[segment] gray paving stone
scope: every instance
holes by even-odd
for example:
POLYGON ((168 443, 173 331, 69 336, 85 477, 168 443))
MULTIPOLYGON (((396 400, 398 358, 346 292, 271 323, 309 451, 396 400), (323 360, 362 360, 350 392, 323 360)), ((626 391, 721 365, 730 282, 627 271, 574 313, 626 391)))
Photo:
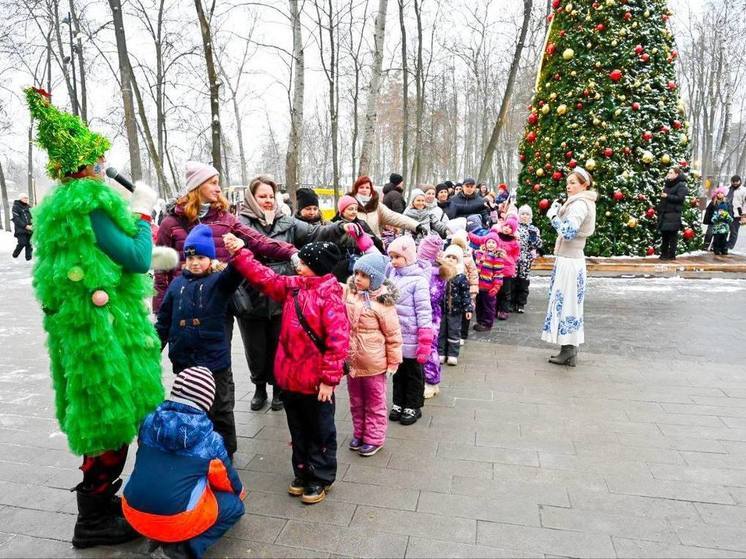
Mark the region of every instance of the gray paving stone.
POLYGON ((578 488, 570 488, 568 491, 572 509, 596 511, 618 515, 633 515, 647 518, 676 519, 700 519, 694 503, 684 501, 660 498, 613 494, 603 491, 594 491, 578 488))
POLYGON ((677 534, 665 519, 603 513, 604 512, 544 506, 540 507, 541 523, 542 527, 581 532, 604 534, 634 539, 657 541, 676 544, 680 543, 677 534))
POLYGON ((740 470, 720 468, 711 468, 671 465, 666 464, 651 464, 650 469, 654 478, 663 480, 686 481, 718 485, 746 487, 746 470, 740 470))
POLYGON ((329 557, 329 553, 306 549, 251 541, 243 539, 236 539, 229 537, 225 537, 219 541, 216 545, 209 549, 206 555, 207 558, 241 557, 244 558, 275 558, 279 559, 286 558, 300 559, 311 558, 324 558, 329 557))
POLYGON ((427 538, 434 538, 447 533, 450 541, 466 543, 476 543, 476 520, 431 514, 422 512, 400 511, 359 505, 349 526, 359 528, 366 532, 381 532, 427 538))
POLYGON ((699 547, 724 549, 746 553, 746 528, 742 527, 707 525, 684 521, 675 525, 676 531, 680 539, 682 544, 699 547))
POLYGON ((528 482, 493 480, 486 480, 453 476, 451 494, 478 497, 485 495, 495 496, 496 499, 505 496, 521 497, 532 503, 560 506, 570 506, 566 488, 561 485, 537 482, 528 482))
POLYGON ((608 476, 607 481, 611 493, 665 498, 685 501, 719 503, 724 504, 735 504, 734 499, 725 488, 715 485, 698 484, 670 481, 639 479, 608 476))
POLYGON ((74 515, 13 507, 6 507, 0 511, 0 524, 5 532, 24 535, 39 538, 53 539, 67 542, 71 539, 76 519, 74 515))
POLYGON ((612 537, 617 556, 621 559, 634 559, 644 557, 654 557, 664 559, 688 559, 711 558, 723 558, 744 557, 745 555, 737 552, 721 550, 670 544, 656 542, 636 540, 612 537))
POLYGON ((466 518, 489 521, 539 526, 539 506, 523 496, 488 494, 476 496, 450 495, 446 494, 424 491, 420 495, 417 507, 418 512, 430 513, 445 516, 466 518))
POLYGON ((285 493, 285 499, 280 499, 276 494, 259 491, 250 491, 244 503, 246 512, 252 514, 287 519, 324 523, 329 525, 348 526, 356 508, 354 504, 331 500, 325 501, 319 505, 311 506, 304 505, 300 500, 285 493))
POLYGON ((615 553, 610 537, 605 535, 583 533, 552 529, 485 522, 480 521, 478 527, 477 544, 520 550, 529 553, 544 553, 574 557, 614 557, 615 553))
POLYGON ((247 513, 226 533, 227 537, 243 540, 266 543, 273 543, 287 522, 284 518, 277 518, 247 513))
POLYGON ((742 506, 721 505, 706 503, 696 503, 695 506, 705 523, 710 524, 722 525, 746 528, 746 507, 742 506))
POLYGON ((552 470, 566 470, 574 472, 586 472, 603 476, 608 475, 631 475, 635 477, 652 477, 648 464, 644 462, 614 459, 600 456, 582 458, 577 456, 547 453, 539 453, 540 464, 542 468, 552 470))
POLYGON ((451 475, 447 473, 426 473, 408 470, 399 470, 384 468, 376 468, 368 466, 352 464, 343 479, 345 482, 362 483, 397 488, 415 490, 431 490, 445 492, 449 492, 451 484, 451 475))
POLYGON ((420 493, 416 490, 410 490, 358 483, 352 483, 341 481, 337 481, 326 499, 330 501, 338 501, 355 504, 415 511, 420 493))
POLYGON ((536 557, 536 556, 513 550, 508 550, 492 547, 426 538, 410 537, 406 555, 406 559, 429 559, 434 557, 443 558, 481 558, 488 559, 493 558, 506 559, 536 557))
POLYGON ((436 475, 440 474, 449 475, 460 475, 466 477, 471 477, 487 479, 492 479, 493 475, 493 465, 490 463, 444 458, 440 457, 434 458, 427 458, 423 457, 417 460, 406 456, 393 455, 390 460, 387 467, 391 469, 412 471, 426 473, 436 475))
POLYGON ((437 451, 437 456, 450 459, 509 464, 515 464, 539 467, 539 461, 537 451, 479 446, 463 445, 452 443, 439 443, 437 451))
POLYGON ((403 558, 407 547, 407 536, 370 531, 357 528, 342 528, 334 526, 304 522, 289 521, 277 540, 276 544, 309 549, 342 555, 358 557, 392 557, 403 558))

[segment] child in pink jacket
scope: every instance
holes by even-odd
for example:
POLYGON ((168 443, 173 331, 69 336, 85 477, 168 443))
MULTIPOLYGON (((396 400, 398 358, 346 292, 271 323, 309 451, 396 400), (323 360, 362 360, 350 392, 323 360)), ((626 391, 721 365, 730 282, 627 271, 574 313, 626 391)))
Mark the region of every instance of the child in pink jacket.
MULTIPOLYGON (((257 261, 248 249, 240 250, 233 259, 234 265, 250 284, 272 299, 283 303, 282 321, 275 361, 275 375, 277 384, 282 390, 282 396, 292 443, 292 464, 295 476, 287 491, 292 495, 301 497, 302 503, 313 504, 322 501, 336 477, 337 463, 336 455, 337 445, 334 417, 335 408, 334 389, 340 382, 349 347, 349 325, 342 296, 342 288, 330 271, 343 258, 336 245, 326 242, 310 242, 299 251, 300 264, 297 269, 298 276, 282 276, 257 261)), ((227 249, 232 253, 241 248, 243 242, 228 234, 225 240, 227 249)))
POLYGON ((379 253, 373 251, 356 260, 353 270, 354 275, 350 277, 344 290, 344 296, 350 327, 349 375, 347 381, 353 427, 353 437, 349 444, 349 449, 357 452, 362 456, 372 456, 383 447, 387 430, 386 373, 394 374, 402 360, 402 336, 396 308, 397 292, 392 284, 384 280, 388 259, 379 253))
MULTIPOLYGON (((497 252, 504 260, 503 283, 497 296, 497 320, 508 320, 511 306, 513 281, 516 275, 516 268, 520 255, 520 245, 516 235, 518 227, 518 219, 510 213, 506 219, 492 228, 497 234, 497 252)), ((480 244, 484 238, 470 233, 469 237, 471 241, 480 244)))

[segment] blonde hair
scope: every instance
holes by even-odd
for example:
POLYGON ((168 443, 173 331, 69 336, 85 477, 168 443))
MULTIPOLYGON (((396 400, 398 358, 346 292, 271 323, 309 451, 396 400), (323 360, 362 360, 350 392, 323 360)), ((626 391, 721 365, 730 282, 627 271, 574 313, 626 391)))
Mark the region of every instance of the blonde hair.
MULTIPOLYGON (((182 206, 185 216, 190 224, 196 220, 200 209, 201 201, 200 203, 199 189, 194 189, 196 190, 189 191, 186 195, 181 197, 177 200, 177 204, 182 206)), ((218 201, 211 203, 211 208, 215 208, 219 210, 225 212, 229 210, 230 204, 221 192, 218 198, 218 201)))

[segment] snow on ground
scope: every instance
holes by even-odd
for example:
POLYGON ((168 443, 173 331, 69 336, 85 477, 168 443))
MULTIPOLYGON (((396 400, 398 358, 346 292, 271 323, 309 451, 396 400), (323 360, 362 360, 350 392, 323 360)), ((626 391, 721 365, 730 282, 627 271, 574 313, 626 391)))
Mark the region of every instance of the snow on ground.
MULTIPOLYGON (((714 293, 730 293, 742 291, 746 291, 746 280, 717 278, 705 279, 697 279, 676 277, 648 277, 644 278, 636 277, 632 278, 622 277, 588 277, 588 288, 606 291, 623 292, 695 292, 700 293, 705 290, 714 293)), ((533 276, 531 280, 531 287, 548 287, 550 276, 533 276)))
POLYGON ((16 240, 11 232, 4 231, 0 231, 0 254, 11 254, 14 249, 16 245, 16 240))

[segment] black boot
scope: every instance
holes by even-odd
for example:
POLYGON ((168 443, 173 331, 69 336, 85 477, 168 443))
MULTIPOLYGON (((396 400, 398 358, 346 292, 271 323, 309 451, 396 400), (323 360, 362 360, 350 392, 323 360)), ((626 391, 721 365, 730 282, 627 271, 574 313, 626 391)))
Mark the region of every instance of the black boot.
POLYGON ((283 409, 284 405, 281 399, 281 394, 282 392, 280 388, 273 386, 271 405, 271 411, 278 411, 283 409))
POLYGON ((576 364, 577 347, 572 345, 562 345, 560 353, 556 356, 552 356, 549 358, 549 362, 554 364, 570 366, 575 368, 576 364))
POLYGON ((264 406, 267 400, 267 392, 265 383, 257 383, 256 386, 255 393, 251 401, 250 405, 251 411, 256 411, 261 410, 264 406))
POLYGON ((128 523, 121 513, 121 503, 113 497, 120 484, 121 480, 104 493, 98 494, 92 494, 85 491, 80 485, 76 488, 77 496, 78 516, 72 541, 73 546, 77 548, 85 548, 102 545, 114 545, 124 543, 141 537, 128 523), (116 512, 118 506, 119 512, 116 512))

